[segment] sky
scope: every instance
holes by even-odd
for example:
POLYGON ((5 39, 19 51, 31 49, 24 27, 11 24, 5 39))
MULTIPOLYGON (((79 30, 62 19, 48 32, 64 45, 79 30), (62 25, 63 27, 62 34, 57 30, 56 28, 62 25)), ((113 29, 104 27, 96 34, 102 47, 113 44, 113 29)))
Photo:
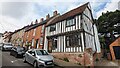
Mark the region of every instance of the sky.
POLYGON ((14 31, 23 27, 27 25, 30 25, 32 21, 35 22, 36 18, 39 22, 41 18, 42 18, 46 19, 45 18, 47 14, 51 14, 49 15, 52 16, 54 11, 57 10, 61 15, 75 8, 79 7, 79 6, 88 2, 90 2, 90 4, 92 12, 94 18, 96 19, 103 13, 101 12, 112 11, 116 11, 114 10, 118 9, 118 1, 120 0, 0 0, 0 33, 4 33, 5 31, 9 31, 14 32, 14 31))

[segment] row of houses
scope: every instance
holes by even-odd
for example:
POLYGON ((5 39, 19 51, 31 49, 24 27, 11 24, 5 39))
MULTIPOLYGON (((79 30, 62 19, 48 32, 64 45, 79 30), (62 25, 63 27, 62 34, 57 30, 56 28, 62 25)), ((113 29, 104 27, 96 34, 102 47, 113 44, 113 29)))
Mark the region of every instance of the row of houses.
MULTIPOLYGON (((56 53, 60 55, 62 53, 67 56, 68 54, 66 53, 74 53, 72 54, 78 53, 82 54, 87 50, 85 49, 90 49, 90 50, 92 54, 96 53, 100 53, 101 52, 100 45, 97 32, 97 29, 93 21, 93 17, 90 5, 91 4, 87 3, 65 13, 61 15, 56 11, 54 11, 52 16, 48 15, 46 15, 46 19, 42 18, 39 21, 37 18, 35 22, 31 22, 31 24, 26 26, 22 28, 17 30, 11 34, 10 42, 15 45, 25 46, 29 46, 28 45, 32 48, 38 48, 47 50, 47 51, 52 53, 56 53)), ((83 64, 85 63, 80 63, 83 64)))
POLYGON ((60 15, 57 11, 53 12, 53 16, 50 17, 49 13, 46 17, 46 19, 45 21, 42 17, 40 20, 40 22, 39 23, 36 19, 34 26, 32 23, 31 26, 24 31, 23 45, 25 45, 29 43, 34 48, 39 48, 47 50, 53 52, 83 52, 85 48, 92 48, 93 51, 96 52, 94 51, 100 52, 100 46, 99 41, 97 35, 97 29, 93 21, 93 19, 91 9, 88 3, 85 4, 68 12, 64 14, 60 15))

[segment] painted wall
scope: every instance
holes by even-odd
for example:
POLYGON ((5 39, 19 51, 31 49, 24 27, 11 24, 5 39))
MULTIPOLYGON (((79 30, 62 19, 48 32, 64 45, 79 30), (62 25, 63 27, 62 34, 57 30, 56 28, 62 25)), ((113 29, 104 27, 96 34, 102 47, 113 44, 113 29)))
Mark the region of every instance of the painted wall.
POLYGON ((24 31, 26 30, 23 29, 19 31, 12 34, 11 39, 11 43, 15 45, 21 45, 22 47, 23 43, 24 31))
MULTIPOLYGON (((80 29, 84 29, 85 33, 85 37, 83 37, 83 32, 80 33, 82 40, 81 38, 82 42, 82 48, 81 47, 74 47, 66 48, 66 43, 65 39, 66 37, 65 35, 61 36, 58 36, 57 39, 58 43, 57 41, 57 48, 54 50, 51 51, 56 52, 75 52, 76 49, 78 53, 79 52, 83 51, 81 49, 83 49, 84 52, 84 48, 86 45, 86 48, 93 48, 91 49, 95 52, 96 51, 95 46, 96 43, 97 45, 97 49, 98 51, 96 52, 100 52, 100 47, 99 40, 97 36, 98 34, 97 35, 97 30, 94 25, 94 28, 93 26, 93 22, 91 13, 88 7, 87 7, 83 13, 81 17, 81 15, 78 15, 72 18, 75 19, 72 21, 77 23, 73 26, 67 27, 66 26, 66 21, 68 20, 64 20, 53 25, 57 26, 56 27, 56 30, 51 32, 50 31, 50 26, 46 27, 45 37, 50 36, 51 36, 63 33, 74 31, 80 29), (85 45, 84 42, 84 38, 85 40, 85 45), (94 40, 97 39, 96 41, 94 40), (95 34, 95 36, 93 35, 95 34), (95 33, 94 32, 95 30, 95 33)), ((46 37, 45 40, 45 44, 44 49, 46 50, 48 49, 47 45, 48 47, 48 41, 46 37)))

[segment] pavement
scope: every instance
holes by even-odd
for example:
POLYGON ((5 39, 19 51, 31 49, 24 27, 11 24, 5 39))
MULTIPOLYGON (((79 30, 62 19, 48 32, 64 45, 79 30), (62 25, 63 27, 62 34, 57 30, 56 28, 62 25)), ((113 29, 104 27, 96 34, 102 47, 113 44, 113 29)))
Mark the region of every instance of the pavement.
MULTIPOLYGON (((120 60, 112 61, 106 59, 102 59, 102 60, 95 62, 95 63, 94 66, 95 64, 94 68, 120 68, 120 60)), ((73 68, 74 65, 74 68, 79 67, 77 68, 81 68, 81 66, 77 64, 71 63, 73 62, 68 62, 58 59, 54 58, 56 59, 54 60, 56 65, 57 65, 64 68, 67 67, 72 67, 73 68)))
POLYGON ((120 68, 120 60, 110 61, 112 60, 103 59, 99 61, 96 61, 94 65, 95 65, 96 68, 120 68))
POLYGON ((67 62, 59 59, 55 59, 54 61, 56 65, 63 67, 64 66, 80 66, 80 65, 72 63, 73 62, 67 62))
POLYGON ((83 66, 81 66, 77 64, 70 62, 68 62, 58 59, 55 58, 54 60, 55 64, 56 65, 60 68, 86 68, 83 66))

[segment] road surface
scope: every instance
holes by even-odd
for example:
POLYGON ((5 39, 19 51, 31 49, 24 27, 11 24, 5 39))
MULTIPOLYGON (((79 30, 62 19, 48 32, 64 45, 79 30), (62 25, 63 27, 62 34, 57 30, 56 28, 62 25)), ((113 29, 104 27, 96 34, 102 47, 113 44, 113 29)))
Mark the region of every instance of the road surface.
MULTIPOLYGON (((23 58, 15 58, 15 57, 10 55, 10 52, 6 51, 2 52, 0 52, 0 56, 2 53, 2 58, 0 60, 2 60, 2 68, 33 68, 33 66, 27 63, 25 63, 23 62, 23 58)), ((56 66, 55 66, 54 68, 60 68, 56 66)))

